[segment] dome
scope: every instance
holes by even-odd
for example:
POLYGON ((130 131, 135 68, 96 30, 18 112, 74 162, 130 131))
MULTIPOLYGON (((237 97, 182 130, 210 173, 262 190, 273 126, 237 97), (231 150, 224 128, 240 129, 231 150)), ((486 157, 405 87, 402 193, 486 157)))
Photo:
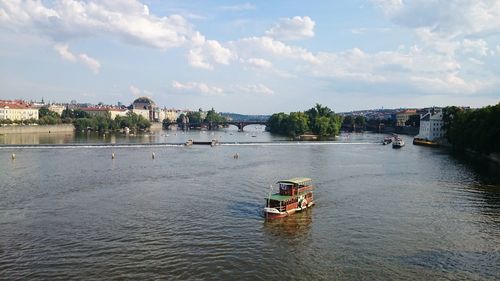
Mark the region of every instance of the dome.
POLYGON ((131 108, 138 109, 146 109, 150 110, 158 107, 156 105, 150 98, 146 97, 140 97, 136 99, 135 99, 131 106, 131 108))
POLYGON ((154 100, 153 102, 150 98, 146 97, 140 97, 136 99, 135 99, 133 103, 133 104, 150 105, 155 105, 154 100))

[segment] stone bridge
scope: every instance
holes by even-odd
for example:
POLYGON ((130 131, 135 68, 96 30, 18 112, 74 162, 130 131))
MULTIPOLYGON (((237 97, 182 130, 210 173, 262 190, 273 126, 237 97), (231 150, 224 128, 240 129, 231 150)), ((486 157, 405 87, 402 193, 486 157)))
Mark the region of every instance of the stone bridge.
POLYGON ((240 132, 242 132, 243 131, 245 126, 252 125, 266 125, 267 121, 227 121, 229 122, 217 123, 182 123, 178 124, 176 122, 166 123, 162 123, 165 128, 169 126, 169 125, 173 125, 176 124, 181 128, 184 129, 191 127, 205 127, 209 129, 210 130, 217 127, 219 125, 233 125, 237 127, 240 132))
POLYGON ((252 125, 266 125, 267 123, 267 121, 231 121, 224 123, 228 125, 233 125, 237 126, 239 131, 241 132, 243 131, 245 126, 252 125))

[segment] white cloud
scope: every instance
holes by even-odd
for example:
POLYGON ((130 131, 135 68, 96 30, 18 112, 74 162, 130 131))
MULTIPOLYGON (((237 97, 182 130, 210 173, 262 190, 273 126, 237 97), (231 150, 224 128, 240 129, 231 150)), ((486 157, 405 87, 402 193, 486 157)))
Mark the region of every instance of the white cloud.
POLYGON ((453 38, 462 35, 479 35, 500 34, 500 1, 482 0, 456 0, 440 1, 436 0, 416 1, 390 0, 372 0, 373 3, 382 10, 385 16, 395 23, 410 28, 429 28, 433 33, 437 33, 444 37, 453 38))
POLYGON ((245 86, 238 85, 233 87, 236 93, 241 92, 253 94, 257 94, 265 96, 273 95, 275 92, 266 86, 262 84, 256 84, 252 85, 243 85, 245 86))
POLYGON ((475 80, 467 82, 462 78, 457 75, 457 73, 452 73, 441 77, 422 77, 414 76, 410 77, 410 80, 413 81, 415 86, 421 88, 424 92, 437 93, 468 94, 475 93, 492 85, 489 81, 481 81, 475 80))
POLYGON ((189 50, 187 58, 188 58, 188 62, 191 66, 204 69, 211 70, 213 69, 213 66, 207 62, 203 54, 203 52, 201 48, 194 48, 196 49, 189 50))
POLYGON ((383 33, 388 32, 392 30, 391 28, 370 28, 362 27, 360 28, 355 28, 351 29, 351 33, 354 34, 361 34, 378 32, 379 33, 383 33))
POLYGON ((86 54, 79 54, 78 57, 82 63, 83 63, 96 74, 99 73, 100 68, 101 66, 99 61, 95 59, 90 57, 86 54))
POLYGON ((463 53, 467 54, 468 53, 474 53, 481 56, 486 56, 488 53, 489 48, 488 50, 487 42, 482 39, 474 40, 464 39, 462 43, 463 48, 462 49, 463 53))
POLYGON ((0 23, 23 32, 29 30, 38 34, 42 34, 57 41, 64 41, 70 38, 100 35, 117 37, 126 42, 162 49, 166 49, 183 45, 193 32, 191 26, 182 16, 176 15, 161 17, 150 14, 148 7, 135 0, 121 1, 81 1, 71 0, 57 1, 51 6, 45 6, 43 1, 30 1, 15 0, 0 2, 0 23))
POLYGON ((69 46, 64 44, 56 44, 54 47, 61 57, 66 60, 73 62, 76 62, 76 56, 74 55, 68 50, 69 46))
POLYGON ((315 23, 310 17, 306 16, 302 17, 296 16, 292 18, 286 18, 279 20, 281 21, 265 33, 267 37, 268 36, 274 38, 278 40, 298 40, 306 38, 310 38, 314 36, 314 29, 315 23))
POLYGON ((94 74, 98 74, 101 66, 99 61, 91 57, 84 53, 76 55, 70 52, 69 50, 69 46, 65 44, 56 44, 55 46, 54 44, 54 49, 58 52, 61 57, 66 60, 72 62, 79 62, 83 64, 91 70, 94 74))
POLYGON ((228 6, 224 6, 220 7, 221 10, 225 10, 230 11, 237 12, 256 9, 255 5, 247 2, 246 3, 235 5, 228 6))
POLYGON ((319 53, 318 58, 322 63, 307 66, 301 69, 303 73, 309 73, 314 76, 340 81, 364 83, 369 84, 377 83, 387 85, 406 85, 418 90, 418 92, 427 94, 438 93, 470 94, 490 88, 493 84, 490 78, 477 79, 460 74, 462 67, 456 58, 418 48, 414 46, 408 50, 402 49, 395 51, 371 53, 367 53, 357 48, 337 53, 319 53))
POLYGON ((282 42, 274 40, 273 38, 264 36, 265 37, 254 37, 244 38, 237 41, 229 42, 230 46, 237 51, 239 57, 245 58, 260 57, 264 57, 274 59, 283 58, 304 61, 310 63, 318 63, 319 61, 312 53, 303 48, 299 47, 286 45, 282 42))
POLYGON ((220 96, 224 95, 224 90, 221 88, 215 86, 211 86, 204 83, 198 82, 192 82, 182 83, 177 81, 173 81, 172 84, 172 88, 179 91, 191 92, 199 94, 206 96, 220 96))
POLYGON ((232 60, 236 58, 236 54, 229 49, 222 46, 218 41, 212 40, 206 40, 205 37, 198 32, 196 32, 193 37, 192 44, 192 49, 188 53, 188 61, 191 66, 204 69, 211 70, 213 69, 213 64, 217 63, 218 64, 228 65, 232 60))
POLYGON ((260 58, 250 58, 246 60, 241 60, 244 62, 249 65, 253 67, 260 68, 270 68, 272 67, 272 63, 270 61, 260 58))
POLYGON ((140 96, 141 94, 141 90, 135 86, 134 85, 130 85, 129 88, 130 92, 135 96, 140 96))

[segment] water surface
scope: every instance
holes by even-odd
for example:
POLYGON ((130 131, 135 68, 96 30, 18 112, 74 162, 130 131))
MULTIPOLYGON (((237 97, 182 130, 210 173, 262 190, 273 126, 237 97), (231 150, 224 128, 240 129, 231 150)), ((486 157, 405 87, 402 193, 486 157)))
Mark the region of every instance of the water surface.
MULTIPOLYGON (((371 134, 342 135, 336 143, 287 143, 264 132, 247 133, 217 131, 230 142, 263 141, 259 144, 184 147, 180 146, 0 148, 0 279, 10 280, 17 279, 82 279, 257 280, 346 280, 401 279, 498 280, 500 255, 500 186, 477 167, 442 150, 410 145, 412 139, 405 137, 407 144, 402 150, 376 144, 383 136, 371 134), (270 186, 277 180, 296 176, 308 176, 315 180, 317 205, 306 212, 281 220, 266 222, 259 214, 270 186), (9 160, 12 153, 16 154, 15 161, 9 160), (233 160, 235 152, 241 156, 233 160)), ((173 136, 171 131, 161 131, 151 142, 164 142, 173 136)), ((189 133, 210 140, 211 132, 189 133)), ((186 136, 179 135, 172 143, 184 141, 186 136)), ((114 142, 132 142, 120 136, 114 142)), ((99 142, 91 137, 90 143, 99 142)))

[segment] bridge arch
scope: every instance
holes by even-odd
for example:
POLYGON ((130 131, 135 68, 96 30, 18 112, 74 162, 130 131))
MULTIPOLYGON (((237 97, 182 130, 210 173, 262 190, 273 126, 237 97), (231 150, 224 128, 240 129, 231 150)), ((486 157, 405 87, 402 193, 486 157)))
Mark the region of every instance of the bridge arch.
POLYGON ((229 125, 236 125, 234 126, 238 127, 238 131, 242 132, 243 130, 244 132, 244 127, 251 125, 262 125, 266 126, 266 123, 268 122, 260 121, 233 121, 226 123, 229 125))

